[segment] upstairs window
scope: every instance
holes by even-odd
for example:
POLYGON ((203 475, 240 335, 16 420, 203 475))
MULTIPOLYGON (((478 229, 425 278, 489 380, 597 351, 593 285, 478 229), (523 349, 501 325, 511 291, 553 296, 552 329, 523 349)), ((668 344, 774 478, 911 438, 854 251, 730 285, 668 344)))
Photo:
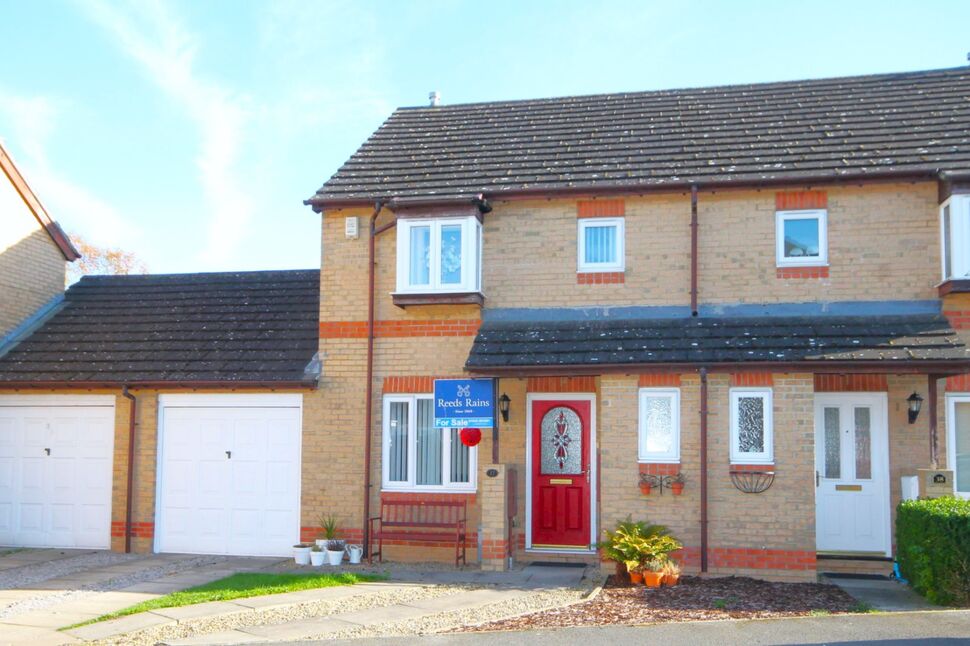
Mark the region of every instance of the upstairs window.
POLYGON ((478 292, 480 288, 481 226, 476 217, 461 217, 460 218, 402 219, 398 221, 397 254, 397 293, 478 292))
POLYGON ((941 225, 942 266, 943 280, 970 278, 970 195, 953 195, 942 204, 940 209, 941 225))
POLYGON ((824 266, 828 264, 827 247, 827 210, 812 210, 776 211, 776 263, 778 267, 787 267, 824 266))
POLYGON ((620 272, 624 270, 624 218, 613 218, 598 217, 578 220, 578 272, 620 272))
POLYGON ((733 388, 730 392, 730 459, 732 463, 747 464, 767 464, 773 462, 772 390, 768 388, 733 388))

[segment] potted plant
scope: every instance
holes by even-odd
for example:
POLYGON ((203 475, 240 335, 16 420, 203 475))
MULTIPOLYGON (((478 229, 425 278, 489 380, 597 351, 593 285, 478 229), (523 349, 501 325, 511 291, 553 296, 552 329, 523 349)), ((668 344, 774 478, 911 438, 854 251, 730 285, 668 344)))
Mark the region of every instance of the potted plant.
POLYGON ((651 475, 644 473, 640 473, 639 486, 642 495, 650 495, 652 489, 653 483, 653 478, 651 475))
POLYGON ((680 575, 681 571, 677 563, 672 560, 668 560, 663 569, 663 584, 667 586, 676 586, 679 582, 680 575))
POLYGON ((328 540, 326 546, 326 552, 329 565, 334 566, 340 565, 343 559, 345 551, 345 541, 333 539, 335 540, 328 540))
POLYGON ((674 495, 682 495, 685 483, 685 478, 682 473, 678 473, 674 476, 673 476, 670 482, 670 487, 674 495))
POLYGON ((664 559, 658 558, 647 560, 643 565, 643 580, 645 585, 649 588, 659 588, 663 580, 664 570, 666 563, 664 559))
POLYGON ((628 572, 631 584, 636 585, 642 584, 644 580, 643 565, 638 563, 633 569, 629 569, 628 572))
POLYGON ((651 525, 643 521, 634 521, 628 516, 625 521, 619 521, 613 530, 605 530, 606 539, 598 543, 597 547, 603 551, 606 558, 615 562, 616 566, 616 580, 618 584, 622 584, 630 580, 630 574, 635 571, 639 572, 648 544, 646 539, 657 536, 664 535, 667 531, 665 527, 658 525, 651 525))
POLYGON ((298 543, 293 546, 294 554, 294 560, 296 565, 308 565, 310 561, 310 554, 312 545, 308 543, 298 543))
POLYGON ((312 566, 319 567, 323 565, 326 555, 322 547, 318 544, 311 547, 310 557, 310 561, 312 566))
POLYGON ((320 516, 319 522, 321 529, 319 536, 315 543, 322 548, 326 548, 328 541, 336 539, 337 529, 337 518, 331 514, 325 514, 320 516))

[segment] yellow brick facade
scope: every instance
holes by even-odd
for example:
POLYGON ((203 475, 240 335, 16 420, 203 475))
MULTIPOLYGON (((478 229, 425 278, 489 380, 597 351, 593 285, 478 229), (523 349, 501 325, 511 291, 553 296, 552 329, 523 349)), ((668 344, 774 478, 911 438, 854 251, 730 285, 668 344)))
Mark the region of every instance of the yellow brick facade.
MULTIPOLYGON (((2 338, 65 289, 65 258, 45 230, 35 223, 28 231, 16 231, 13 239, 8 235, 11 231, 0 233, 0 338, 2 338)), ((4 228, 10 214, 0 214, 0 229, 4 228)), ((28 213, 19 215, 32 218, 28 213)))

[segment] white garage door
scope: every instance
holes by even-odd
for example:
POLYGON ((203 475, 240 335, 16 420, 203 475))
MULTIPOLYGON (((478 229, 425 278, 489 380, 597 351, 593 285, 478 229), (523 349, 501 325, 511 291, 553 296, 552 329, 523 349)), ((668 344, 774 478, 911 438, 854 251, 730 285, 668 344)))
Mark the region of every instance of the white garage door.
POLYGON ((162 395, 160 399, 160 442, 156 536, 156 551, 167 552, 248 555, 287 555, 299 540, 300 516, 301 395, 162 395))
POLYGON ((110 546, 110 533, 114 423, 114 396, 72 396, 32 395, 28 396, 0 396, 0 545, 104 549, 110 546))

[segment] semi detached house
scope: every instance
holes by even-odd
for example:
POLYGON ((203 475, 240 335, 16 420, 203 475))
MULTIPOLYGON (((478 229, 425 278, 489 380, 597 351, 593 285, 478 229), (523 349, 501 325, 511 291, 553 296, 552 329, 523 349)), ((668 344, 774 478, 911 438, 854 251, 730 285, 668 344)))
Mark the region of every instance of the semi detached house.
POLYGON ((953 481, 958 495, 970 495, 970 69, 740 86, 400 109, 306 203, 323 216, 321 271, 83 279, 9 342, 0 361, 0 543, 213 553, 286 554, 293 541, 315 537, 321 514, 335 513, 344 536, 392 559, 456 559, 455 538, 442 529, 431 543, 377 521, 443 509, 467 515, 466 555, 489 569, 524 560, 599 561, 595 545, 603 529, 628 516, 665 524, 686 544, 680 557, 687 570, 809 580, 821 569, 888 569, 893 552, 893 515, 907 477, 930 467, 953 481), (435 382, 471 378, 497 411, 473 447, 469 432, 436 424, 435 382))

